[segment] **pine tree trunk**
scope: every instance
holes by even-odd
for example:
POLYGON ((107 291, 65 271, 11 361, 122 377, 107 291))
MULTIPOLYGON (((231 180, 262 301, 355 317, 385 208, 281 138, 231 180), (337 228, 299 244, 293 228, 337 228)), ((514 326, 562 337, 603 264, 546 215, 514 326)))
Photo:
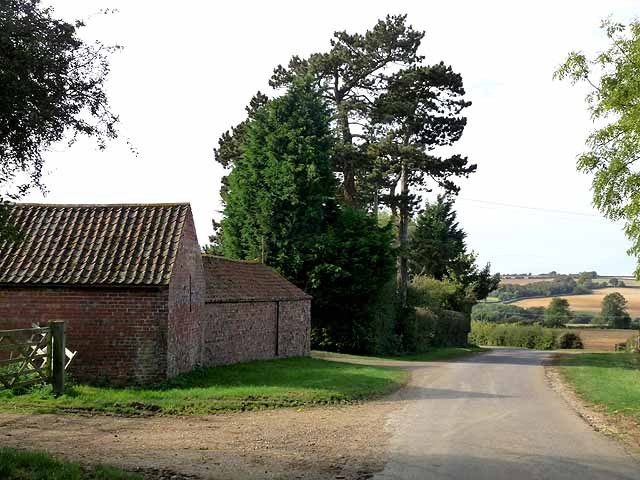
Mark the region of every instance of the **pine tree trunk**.
POLYGON ((373 214, 377 224, 379 217, 379 191, 377 186, 376 186, 374 194, 373 207, 373 214))
MULTIPOLYGON (((346 152, 343 151, 342 165, 343 173, 343 195, 345 203, 351 207, 355 207, 356 199, 355 172, 355 167, 351 150, 345 148, 346 152)), ((339 112, 338 121, 339 126, 343 143, 347 146, 352 145, 352 136, 349 125, 348 113, 338 104, 338 108, 339 112)))
POLYGON ((400 253, 398 259, 397 278, 399 297, 401 305, 406 308, 407 302, 408 268, 408 261, 407 254, 409 237, 408 233, 409 213, 409 200, 408 175, 406 162, 403 160, 401 165, 400 188, 401 190, 399 212, 399 239, 400 253))

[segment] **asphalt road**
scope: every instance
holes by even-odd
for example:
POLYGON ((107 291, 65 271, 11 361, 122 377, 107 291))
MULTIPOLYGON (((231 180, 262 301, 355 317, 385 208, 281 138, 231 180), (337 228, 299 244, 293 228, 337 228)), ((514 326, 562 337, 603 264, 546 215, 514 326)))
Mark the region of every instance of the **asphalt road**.
POLYGON ((640 463, 613 439, 595 431, 570 408, 560 396, 547 385, 542 363, 547 353, 534 351, 499 349, 488 353, 433 368, 415 368, 411 383, 397 395, 404 400, 404 407, 392 414, 388 426, 394 432, 391 440, 389 461, 383 471, 374 477, 379 480, 402 479, 462 479, 479 480, 576 479, 580 480, 603 479, 640 479, 640 463))

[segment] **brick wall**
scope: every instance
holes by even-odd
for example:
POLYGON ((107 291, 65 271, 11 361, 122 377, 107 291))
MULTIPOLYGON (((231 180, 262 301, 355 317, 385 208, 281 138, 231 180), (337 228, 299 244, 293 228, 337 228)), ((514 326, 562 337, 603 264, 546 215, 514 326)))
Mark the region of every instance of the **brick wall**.
POLYGON ((278 302, 232 303, 206 303, 203 327, 204 348, 203 353, 203 365, 217 365, 263 359, 276 358, 276 348, 280 357, 309 355, 310 349, 309 329, 310 325, 310 300, 279 302, 279 323, 275 322, 278 309, 278 302), (276 330, 278 334, 278 342, 276 342, 276 330))
POLYGON ((207 366, 233 363, 261 359, 267 359, 275 357, 276 341, 275 318, 276 309, 275 304, 270 302, 260 303, 228 303, 206 304, 203 329, 204 348, 203 353, 203 364, 207 366))
POLYGON ((311 300, 298 300, 294 301, 280 301, 279 340, 279 356, 283 357, 296 356, 305 356, 310 354, 310 312, 311 300))
POLYGON ((205 285, 204 274, 201 253, 192 216, 188 215, 185 223, 180 246, 177 255, 169 288, 168 309, 167 348, 167 375, 170 377, 180 373, 192 370, 195 366, 201 364, 202 346, 202 318, 204 311, 205 285))
POLYGON ((64 320, 66 325, 68 349, 79 351, 70 368, 72 375, 81 381, 95 382, 104 380, 117 384, 134 383, 138 384, 157 381, 165 377, 166 367, 166 329, 168 288, 77 288, 1 287, 0 292, 0 329, 27 328, 34 322, 44 326, 51 320, 64 320))

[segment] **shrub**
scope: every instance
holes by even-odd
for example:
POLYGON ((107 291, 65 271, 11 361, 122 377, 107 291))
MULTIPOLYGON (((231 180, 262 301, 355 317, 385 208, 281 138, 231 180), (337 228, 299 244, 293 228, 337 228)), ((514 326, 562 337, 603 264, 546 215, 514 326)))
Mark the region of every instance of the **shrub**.
POLYGON ((408 303, 413 306, 427 308, 432 310, 445 309, 451 309, 456 302, 458 291, 458 286, 446 280, 439 280, 426 276, 416 275, 411 281, 408 287, 408 303))
POLYGON ((436 347, 458 347, 467 345, 467 339, 469 332, 469 317, 462 313, 449 310, 433 310, 426 308, 418 308, 412 315, 408 315, 405 327, 406 334, 405 345, 408 351, 415 353, 422 353, 436 347))
POLYGON ((639 335, 635 335, 628 339, 626 343, 626 351, 630 353, 640 353, 640 337, 639 335))
POLYGON ((573 332, 562 332, 556 340, 556 348, 565 349, 583 349, 583 343, 580 336, 573 332))
POLYGON ((469 343, 479 345, 506 346, 546 350, 554 349, 556 345, 556 340, 559 335, 559 331, 554 329, 546 328, 536 325, 530 326, 526 326, 511 324, 494 324, 483 322, 471 321, 471 330, 468 336, 469 343))

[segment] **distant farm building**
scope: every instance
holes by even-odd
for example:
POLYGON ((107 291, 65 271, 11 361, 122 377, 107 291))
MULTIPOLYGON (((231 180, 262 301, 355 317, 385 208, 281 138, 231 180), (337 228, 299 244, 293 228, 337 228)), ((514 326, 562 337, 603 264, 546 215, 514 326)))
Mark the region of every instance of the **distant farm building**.
POLYGON ((159 381, 194 368, 242 361, 309 354, 310 297, 265 265, 202 256, 189 204, 131 205, 46 205, 18 204, 10 207, 9 221, 21 231, 22 237, 18 243, 0 242, 0 329, 26 328, 33 323, 45 325, 52 320, 64 320, 67 325, 67 345, 78 353, 70 369, 75 378, 84 381, 107 381, 120 384, 139 384, 159 381))

